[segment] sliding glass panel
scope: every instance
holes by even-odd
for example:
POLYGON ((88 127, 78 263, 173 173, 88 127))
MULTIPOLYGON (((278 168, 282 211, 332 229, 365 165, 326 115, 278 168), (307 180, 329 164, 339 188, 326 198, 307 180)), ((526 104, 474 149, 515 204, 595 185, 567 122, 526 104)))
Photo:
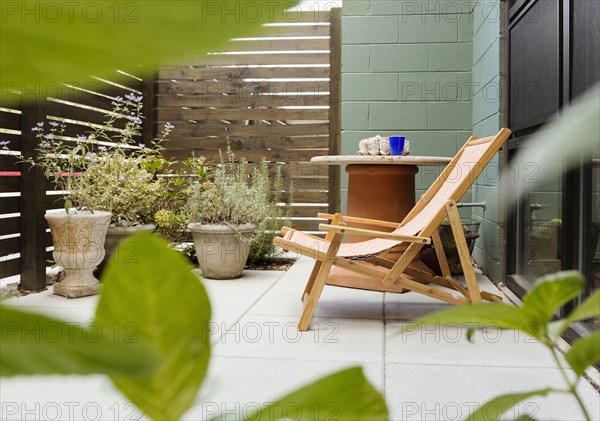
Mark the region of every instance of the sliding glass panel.
POLYGON ((561 260, 562 246, 561 242, 562 218, 562 174, 563 166, 561 162, 543 163, 552 167, 552 172, 556 176, 552 180, 542 183, 537 180, 534 175, 529 179, 535 186, 522 206, 521 233, 521 246, 519 252, 519 273, 531 283, 543 275, 556 272, 561 270, 561 260))

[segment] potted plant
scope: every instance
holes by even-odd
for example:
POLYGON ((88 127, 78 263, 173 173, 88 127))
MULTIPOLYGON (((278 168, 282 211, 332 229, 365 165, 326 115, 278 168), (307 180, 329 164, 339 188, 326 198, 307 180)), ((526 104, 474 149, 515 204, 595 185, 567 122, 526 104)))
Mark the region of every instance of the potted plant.
POLYGON ((189 222, 188 229, 192 232, 193 240, 200 269, 205 277, 213 279, 233 279, 241 276, 248 256, 252 237, 259 223, 268 215, 270 187, 268 182, 263 182, 257 177, 250 184, 246 160, 242 160, 236 164, 232 152, 228 148, 226 163, 223 158, 215 170, 214 181, 195 182, 190 185, 186 209, 186 215, 189 222))
POLYGON ((104 256, 104 243, 106 232, 110 223, 111 213, 86 208, 77 202, 76 189, 79 184, 77 180, 96 159, 90 155, 91 151, 85 142, 64 140, 65 123, 50 121, 46 127, 45 122, 39 122, 33 129, 39 142, 38 155, 34 158, 25 159, 25 161, 42 168, 46 177, 60 190, 64 191, 65 212, 46 213, 45 217, 50 226, 54 247, 53 258, 65 271, 64 279, 54 285, 54 294, 75 298, 99 293, 100 285, 93 272, 104 256))

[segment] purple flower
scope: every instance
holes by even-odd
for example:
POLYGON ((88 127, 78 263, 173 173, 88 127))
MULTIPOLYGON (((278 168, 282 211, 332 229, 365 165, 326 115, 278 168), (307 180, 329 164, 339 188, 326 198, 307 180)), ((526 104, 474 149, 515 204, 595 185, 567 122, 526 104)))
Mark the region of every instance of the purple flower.
POLYGON ((170 122, 166 122, 164 125, 165 129, 166 129, 170 130, 174 128, 174 127, 170 122))
POLYGON ((54 137, 54 135, 52 134, 48 134, 44 135, 44 138, 48 140, 52 140, 54 137))
POLYGON ((138 125, 142 123, 142 121, 139 117, 135 117, 132 121, 136 124, 138 124, 138 125))
POLYGON ((50 125, 54 127, 58 127, 59 125, 59 123, 54 121, 49 122, 50 125))
POLYGON ((83 135, 78 135, 76 136, 78 140, 87 140, 88 138, 87 136, 83 135))
POLYGON ((6 146, 11 143, 9 142, 11 141, 0 141, 0 146, 6 146))
POLYGON ((107 147, 105 146, 100 145, 97 149, 101 151, 106 151, 107 149, 107 147))
POLYGON ((123 181, 127 178, 125 176, 121 175, 120 177, 119 175, 119 180, 122 181, 123 181))
POLYGON ((40 127, 40 128, 44 126, 44 122, 39 122, 35 124, 38 126, 36 127, 40 127))

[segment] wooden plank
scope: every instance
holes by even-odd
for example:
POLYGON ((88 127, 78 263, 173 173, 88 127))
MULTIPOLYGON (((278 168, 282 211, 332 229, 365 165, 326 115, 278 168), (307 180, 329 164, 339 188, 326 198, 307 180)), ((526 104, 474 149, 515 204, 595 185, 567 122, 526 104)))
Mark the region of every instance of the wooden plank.
POLYGON ((330 73, 330 67, 271 67, 267 68, 231 67, 189 67, 179 67, 163 68, 158 70, 158 80, 231 80, 229 81, 256 78, 254 79, 284 78, 288 79, 301 78, 328 78, 330 73))
POLYGON ((2 154, 1 156, 0 154, 0 171, 20 171, 19 157, 14 155, 6 155, 2 154))
POLYGON ((45 209, 64 209, 65 200, 63 196, 61 195, 46 195, 45 202, 45 209))
MULTIPOLYGON (((293 197, 294 203, 323 203, 323 204, 328 202, 328 191, 306 190, 302 190, 300 191, 293 191, 293 197)), ((282 201, 287 202, 290 194, 284 193, 282 196, 282 201)))
POLYGON ((235 150, 262 149, 322 149, 328 147, 328 136, 298 136, 296 137, 229 137, 192 137, 170 138, 164 142, 164 146, 171 149, 185 149, 226 150, 228 144, 235 150))
POLYGON ((19 253, 21 244, 20 243, 20 237, 12 237, 7 239, 0 239, 0 256, 4 256, 12 254, 19 253))
POLYGON ((261 37, 314 37, 316 36, 329 37, 329 25, 302 25, 300 26, 273 26, 265 27, 258 36, 261 37))
POLYGON ((272 81, 250 82, 228 81, 192 81, 162 82, 158 83, 158 94, 183 94, 187 95, 196 94, 210 95, 225 94, 234 94, 242 97, 262 93, 274 94, 295 95, 302 93, 329 92, 330 84, 328 81, 291 81, 287 82, 272 81))
MULTIPOLYGON (((106 110, 102 111, 99 111, 92 109, 82 107, 75 104, 68 104, 53 102, 48 102, 47 109, 48 115, 51 116, 74 120, 97 124, 104 125, 109 118, 106 110)), ((113 123, 113 127, 120 128, 125 128, 127 122, 123 119, 118 119, 113 123)))
POLYGON ((319 224, 325 221, 317 219, 313 219, 301 220, 293 219, 291 223, 291 228, 302 231, 319 231, 318 226, 319 224))
POLYGON ((17 130, 21 130, 21 115, 19 114, 8 112, 0 111, 0 128, 6 129, 17 130))
POLYGON ((21 140, 21 135, 19 134, 0 133, 0 138, 2 141, 6 141, 10 142, 7 146, 8 150, 19 151, 20 149, 21 140))
MULTIPOLYGON (((331 9, 331 13, 330 59, 330 63, 331 75, 329 93, 330 91, 329 126, 329 147, 330 155, 339 155, 341 152, 341 138, 342 122, 341 109, 342 109, 341 100, 342 56, 342 13, 340 8, 331 9)), ((341 167, 336 165, 329 166, 329 213, 339 212, 341 204, 341 167)))
MULTIPOLYGON (((255 150, 233 151, 238 159, 244 158, 249 161, 254 162, 258 162, 264 158, 269 161, 275 161, 279 162, 290 161, 306 161, 315 156, 323 156, 328 155, 328 149, 319 149, 315 150, 295 150, 291 151, 279 150, 255 150)), ((204 156, 210 162, 219 162, 220 155, 218 150, 182 150, 168 149, 163 155, 168 159, 172 159, 182 160, 192 156, 204 156)))
POLYGON ((236 120, 320 120, 325 121, 329 119, 329 109, 298 109, 256 108, 250 109, 242 108, 238 109, 234 108, 220 108, 216 109, 212 108, 200 108, 198 109, 159 109, 157 112, 157 119, 161 122, 168 121, 175 125, 182 120, 205 120, 209 119, 236 120))
POLYGON ((325 123, 309 124, 277 125, 236 125, 232 124, 210 125, 197 124, 186 122, 182 122, 175 127, 172 134, 173 138, 192 136, 258 136, 262 137, 267 136, 298 136, 329 135, 329 124, 325 123))
POLYGON ((223 45, 219 49, 219 51, 291 51, 314 50, 329 50, 329 43, 328 39, 294 39, 290 40, 284 39, 254 40, 240 39, 239 40, 231 41, 223 45))
POLYGON ((20 197, 0 197, 0 214, 4 214, 20 212, 20 197))
POLYGON ((0 175, 0 192, 5 193, 18 192, 20 187, 20 176, 6 176, 0 175))
POLYGON ((219 54, 207 55, 196 57, 190 60, 190 65, 194 66, 201 65, 210 65, 214 66, 233 65, 239 66, 246 65, 287 65, 310 64, 318 64, 322 65, 329 64, 329 53, 317 53, 295 54, 286 53, 276 54, 240 54, 230 53, 228 54, 219 54))
POLYGON ((273 107, 290 106, 329 106, 329 95, 325 94, 303 95, 261 95, 257 96, 225 95, 205 95, 158 95, 158 108, 188 107, 221 107, 225 106, 246 107, 250 107, 269 106, 273 107))
POLYGON ((20 260, 18 257, 17 259, 13 259, 5 261, 0 261, 0 279, 5 278, 19 274, 19 264, 20 260))
MULTIPOLYGON (((19 220, 18 216, 13 218, 4 218, 0 220, 0 235, 2 236, 12 234, 19 233, 19 220)), ((303 215, 297 215, 300 216, 305 216, 303 215)))
MULTIPOLYGON (((46 223, 44 219, 45 208, 43 198, 45 194, 44 188, 45 182, 42 169, 38 166, 30 168, 28 164, 22 163, 21 168, 21 195, 20 200, 21 218, 20 222, 21 236, 20 263, 21 285, 28 290, 43 290, 46 286, 45 265, 45 235, 46 223)), ((43 121, 46 114, 45 103, 39 105, 35 104, 27 104, 23 105, 22 124, 22 146, 21 150, 24 157, 34 157, 36 153, 37 140, 34 132, 27 128, 31 128, 39 121, 43 121)))
POLYGON ((316 217, 317 213, 322 212, 319 210, 326 210, 328 206, 324 205, 296 205, 292 207, 292 217, 316 217))

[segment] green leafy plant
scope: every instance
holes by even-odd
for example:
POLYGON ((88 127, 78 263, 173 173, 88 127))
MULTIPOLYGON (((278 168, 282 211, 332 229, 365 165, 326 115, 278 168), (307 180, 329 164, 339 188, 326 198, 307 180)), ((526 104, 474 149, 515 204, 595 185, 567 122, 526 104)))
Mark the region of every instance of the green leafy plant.
POLYGON ((255 171, 253 178, 253 184, 257 189, 261 191, 261 197, 267 203, 265 217, 259 224, 251 243, 248 261, 251 264, 257 264, 268 263, 272 258, 276 257, 279 251, 273 244, 273 239, 280 231, 283 226, 289 226, 291 222, 291 208, 289 205, 293 200, 293 184, 290 185, 289 194, 286 207, 282 200, 283 185, 282 178, 282 171, 280 166, 276 166, 273 178, 269 174, 269 166, 266 160, 263 159, 255 171))
POLYGON ((189 188, 189 194, 186 207, 186 217, 191 222, 197 222, 205 224, 223 224, 228 225, 253 224, 260 224, 267 216, 270 210, 269 193, 268 183, 260 178, 265 176, 258 169, 254 169, 254 177, 251 181, 247 163, 243 157, 238 163, 229 147, 225 157, 221 156, 220 164, 214 170, 214 181, 195 181, 189 188))
POLYGON ((78 135, 75 141, 64 136, 65 122, 49 121, 46 128, 44 122, 39 122, 32 128, 38 141, 37 154, 35 158, 22 159, 32 165, 41 166, 46 177, 53 182, 58 189, 64 191, 65 207, 68 213, 70 208, 113 212, 112 223, 119 225, 132 225, 151 221, 163 185, 154 174, 169 163, 161 157, 162 144, 174 127, 167 122, 159 135, 148 147, 135 140, 142 128, 142 97, 130 93, 124 97, 117 97, 113 103, 113 109, 103 124, 87 135, 78 135))
POLYGON ((564 356, 569 368, 573 371, 574 376, 564 367, 559 357, 557 344, 561 336, 571 323, 600 315, 600 290, 596 291, 565 318, 554 320, 555 313, 566 304, 580 295, 584 289, 585 279, 578 271, 566 271, 540 278, 523 298, 523 305, 519 307, 504 303, 490 303, 456 307, 429 315, 416 321, 414 325, 410 325, 405 331, 416 326, 453 324, 459 323, 468 325, 467 336, 471 342, 476 330, 490 325, 500 329, 519 330, 535 338, 550 351, 565 383, 565 388, 547 388, 520 393, 499 396, 481 406, 467 418, 468 420, 497 419, 514 405, 532 396, 544 396, 550 393, 570 394, 575 399, 587 420, 591 419, 576 389, 577 385, 586 369, 600 360, 600 332, 596 332, 575 341, 564 356), (497 418, 484 418, 491 406, 496 410, 488 412, 497 414, 497 418))
MULTIPOLYGON (((98 341, 90 342, 79 328, 61 321, 0 306, 0 325, 3 342, 0 357, 0 376, 43 374, 87 374, 98 373, 108 375, 117 388, 147 415, 155 420, 177 420, 193 405, 209 364, 210 344, 208 335, 211 310, 207 294, 200 280, 194 275, 185 259, 178 253, 169 248, 163 240, 145 232, 132 237, 130 244, 137 245, 134 259, 111 261, 102 277, 104 288, 98 305, 94 322, 104 334, 98 341), (35 336, 30 333, 44 327, 49 323, 56 325, 63 334, 60 341, 49 340, 45 335, 35 336)), ((339 420, 387 420, 389 416, 383 397, 368 383, 360 368, 350 368, 333 374, 304 387, 274 402, 287 403, 293 402, 295 407, 306 409, 302 419, 325 419, 335 409, 335 418, 339 420), (315 407, 319 407, 319 413, 315 414, 315 407)), ((272 404, 253 415, 249 414, 247 419, 283 419, 282 405, 272 404)))
POLYGON ((164 165, 165 171, 160 175, 163 185, 157 205, 159 209, 154 216, 154 220, 157 227, 156 232, 171 243, 176 245, 186 241, 188 234, 186 231, 187 220, 185 210, 190 191, 189 187, 193 182, 204 183, 209 180, 211 169, 204 156, 193 156, 180 162, 181 166, 174 170, 164 165))

